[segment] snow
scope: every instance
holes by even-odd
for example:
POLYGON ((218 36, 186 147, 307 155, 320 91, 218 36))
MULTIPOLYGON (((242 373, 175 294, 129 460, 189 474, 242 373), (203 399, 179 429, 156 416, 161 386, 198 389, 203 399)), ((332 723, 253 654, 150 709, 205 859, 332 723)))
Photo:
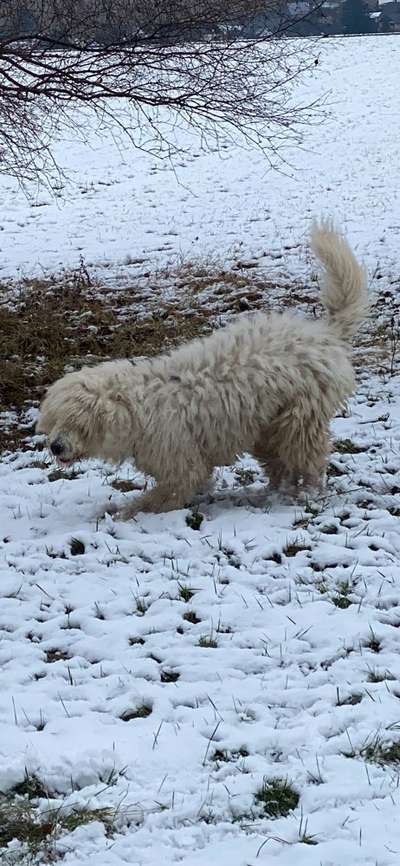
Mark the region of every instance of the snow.
POLYGON ((190 152, 173 166, 134 150, 125 139, 118 148, 111 136, 100 140, 93 135, 88 146, 77 140, 61 141, 55 153, 71 179, 56 190, 56 198, 43 189, 31 188, 32 200, 28 203, 14 181, 0 177, 0 189, 3 203, 0 230, 0 278, 12 275, 30 275, 78 265, 82 255, 90 269, 98 268, 101 272, 133 275, 188 258, 232 259, 236 254, 255 258, 266 270, 293 274, 295 269, 308 272, 308 261, 302 261, 311 219, 323 212, 334 214, 373 273, 377 265, 397 275, 396 265, 400 226, 399 189, 393 174, 398 161, 398 146, 392 123, 398 102, 400 47, 396 36, 322 40, 315 45, 319 63, 312 76, 299 91, 299 101, 308 104, 322 96, 328 113, 327 120, 306 131, 304 147, 284 153, 288 162, 279 173, 270 171, 267 159, 255 151, 245 151, 226 146, 221 155, 203 153, 199 141, 191 141, 190 152))
MULTIPOLYGON (((37 775, 59 805, 115 808, 115 834, 109 837, 100 821, 66 834, 57 844, 67 866, 155 866, 159 864, 254 866, 344 866, 398 866, 400 849, 398 765, 367 758, 399 740, 400 378, 363 370, 348 412, 333 421, 334 450, 326 496, 303 504, 286 502, 269 494, 257 463, 245 455, 237 466, 217 470, 215 499, 199 504, 205 519, 197 532, 186 524, 187 511, 141 516, 128 523, 95 517, 102 503, 125 499, 112 485, 120 478, 145 483, 131 465, 117 470, 89 460, 51 481, 53 464, 34 436, 23 450, 3 456, 0 471, 0 791, 7 792, 28 773, 37 775), (254 797, 265 778, 286 778, 300 795, 299 805, 286 817, 268 818, 254 797), (247 488, 240 469, 252 470, 247 488)), ((231 255, 235 245, 275 274, 311 271, 305 240, 310 218, 321 211, 337 217, 375 275, 379 264, 382 291, 395 276, 399 222, 396 176, 398 157, 393 121, 398 89, 398 42, 390 37, 321 43, 321 68, 312 86, 316 93, 333 87, 331 122, 312 130, 294 176, 266 173, 260 156, 232 151, 221 162, 215 154, 186 157, 179 173, 180 184, 165 165, 152 172, 152 160, 126 152, 123 159, 107 141, 88 150, 75 141, 66 152, 75 181, 56 204, 43 192, 35 209, 3 178, 3 276, 76 264, 82 251, 88 264, 105 265, 116 277, 130 268, 122 263, 127 254, 161 266, 182 256, 231 255)))
MULTIPOLYGON (((95 521, 94 510, 116 492, 111 486, 114 472, 92 462, 80 466, 81 477, 48 482, 49 465, 40 466, 34 449, 4 459, 0 476, 1 519, 0 786, 4 791, 24 777, 25 767, 66 803, 120 806, 120 833, 108 840, 101 824, 91 824, 66 838, 66 863, 142 864, 232 862, 238 866, 258 860, 290 866, 293 856, 303 864, 398 864, 400 830, 394 818, 399 805, 397 767, 367 762, 362 752, 378 735, 384 745, 398 740, 400 664, 398 650, 399 592, 400 391, 397 380, 364 379, 348 416, 334 419, 334 436, 359 446, 358 453, 335 452, 332 463, 342 474, 331 477, 326 497, 303 508, 269 497, 255 462, 244 458, 241 465, 256 472, 251 489, 242 487, 234 467, 218 471, 216 501, 201 505, 205 518, 199 532, 186 526, 186 512, 140 516, 136 522, 95 521), (253 799, 265 777, 288 777, 300 794, 300 805, 292 815, 272 820, 264 817, 253 799), (299 842, 300 823, 306 821, 317 846, 299 842), (148 717, 122 721, 122 714, 146 706, 148 717), (82 541, 85 553, 71 555, 71 538, 82 541), (211 638, 218 646, 199 646, 201 637, 211 638), (182 586, 194 593, 188 602, 181 597, 182 586), (351 603, 341 608, 334 603, 340 595, 351 603), (214 760, 215 750, 228 753, 226 760, 214 760), (194 610, 198 623, 182 618, 194 610)), ((132 468, 125 466, 122 475, 132 478, 132 468)))

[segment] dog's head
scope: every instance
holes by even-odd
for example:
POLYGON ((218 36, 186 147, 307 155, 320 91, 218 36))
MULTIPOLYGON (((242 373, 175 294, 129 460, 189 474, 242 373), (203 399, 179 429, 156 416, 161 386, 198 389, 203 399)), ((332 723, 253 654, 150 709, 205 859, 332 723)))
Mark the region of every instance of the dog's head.
POLYGON ((46 434, 50 451, 61 465, 67 465, 77 460, 94 457, 118 463, 132 454, 132 443, 131 418, 129 405, 123 394, 118 376, 113 375, 120 362, 112 362, 70 373, 57 381, 49 388, 41 406, 39 418, 36 427, 36 432, 46 434))

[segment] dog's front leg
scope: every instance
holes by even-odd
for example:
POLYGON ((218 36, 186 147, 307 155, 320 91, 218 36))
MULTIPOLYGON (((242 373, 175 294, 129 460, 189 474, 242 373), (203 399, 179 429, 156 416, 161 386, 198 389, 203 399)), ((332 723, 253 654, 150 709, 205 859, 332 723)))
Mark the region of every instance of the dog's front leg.
POLYGON ((180 476, 178 470, 173 478, 159 480, 155 487, 131 501, 122 510, 119 515, 123 519, 127 520, 133 517, 141 511, 156 513, 182 509, 190 505, 195 494, 203 489, 210 476, 211 468, 202 465, 200 461, 193 467, 183 466, 180 476))
POLYGON ((124 520, 128 520, 134 517, 141 512, 161 513, 184 508, 187 503, 187 498, 182 494, 175 493, 170 487, 165 487, 161 485, 157 485, 156 487, 132 500, 118 512, 118 517, 124 520))

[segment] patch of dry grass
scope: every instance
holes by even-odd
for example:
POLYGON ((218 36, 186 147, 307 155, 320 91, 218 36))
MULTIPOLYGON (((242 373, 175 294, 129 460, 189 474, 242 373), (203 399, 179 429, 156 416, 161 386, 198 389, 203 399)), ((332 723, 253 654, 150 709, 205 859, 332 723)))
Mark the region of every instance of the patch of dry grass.
POLYGON ((62 373, 66 365, 74 366, 83 360, 96 361, 102 358, 129 357, 137 355, 153 355, 170 346, 197 335, 205 325, 205 315, 198 315, 187 319, 178 316, 165 318, 161 309, 158 317, 152 314, 145 319, 139 317, 133 306, 134 297, 131 298, 132 308, 123 310, 106 294, 87 286, 72 287, 57 284, 54 288, 44 281, 26 289, 12 306, 3 303, 0 307, 0 404, 2 408, 21 405, 28 399, 38 397, 47 384, 62 373))
POLYGON ((150 356, 206 332, 208 314, 201 310, 185 316, 177 309, 174 314, 166 305, 159 304, 158 310, 144 310, 137 298, 135 288, 116 295, 81 277, 72 279, 25 281, 19 288, 17 296, 12 296, 7 286, 0 286, 0 412, 17 411, 18 417, 0 425, 0 450, 23 447, 23 440, 34 431, 21 424, 23 409, 39 401, 48 385, 69 369, 78 367, 83 363, 95 363, 101 360, 121 357, 150 356))

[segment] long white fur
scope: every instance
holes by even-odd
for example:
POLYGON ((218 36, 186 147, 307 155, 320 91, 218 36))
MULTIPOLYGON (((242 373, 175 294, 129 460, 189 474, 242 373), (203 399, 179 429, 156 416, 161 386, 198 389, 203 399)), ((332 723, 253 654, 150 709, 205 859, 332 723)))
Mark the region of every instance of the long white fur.
POLYGON ((154 359, 133 364, 126 360, 107 362, 66 375, 50 387, 42 405, 37 430, 62 443, 64 460, 95 457, 118 463, 126 459, 133 459, 138 469, 155 478, 157 486, 129 503, 122 516, 129 517, 141 510, 160 511, 184 507, 207 483, 215 466, 230 464, 243 450, 252 453, 264 467, 274 488, 284 484, 316 485, 323 480, 329 448, 329 425, 333 416, 355 389, 349 341, 368 309, 366 276, 346 241, 328 222, 313 226, 311 247, 325 269, 321 299, 328 314, 323 319, 309 321, 288 312, 242 316, 225 328, 154 359))

